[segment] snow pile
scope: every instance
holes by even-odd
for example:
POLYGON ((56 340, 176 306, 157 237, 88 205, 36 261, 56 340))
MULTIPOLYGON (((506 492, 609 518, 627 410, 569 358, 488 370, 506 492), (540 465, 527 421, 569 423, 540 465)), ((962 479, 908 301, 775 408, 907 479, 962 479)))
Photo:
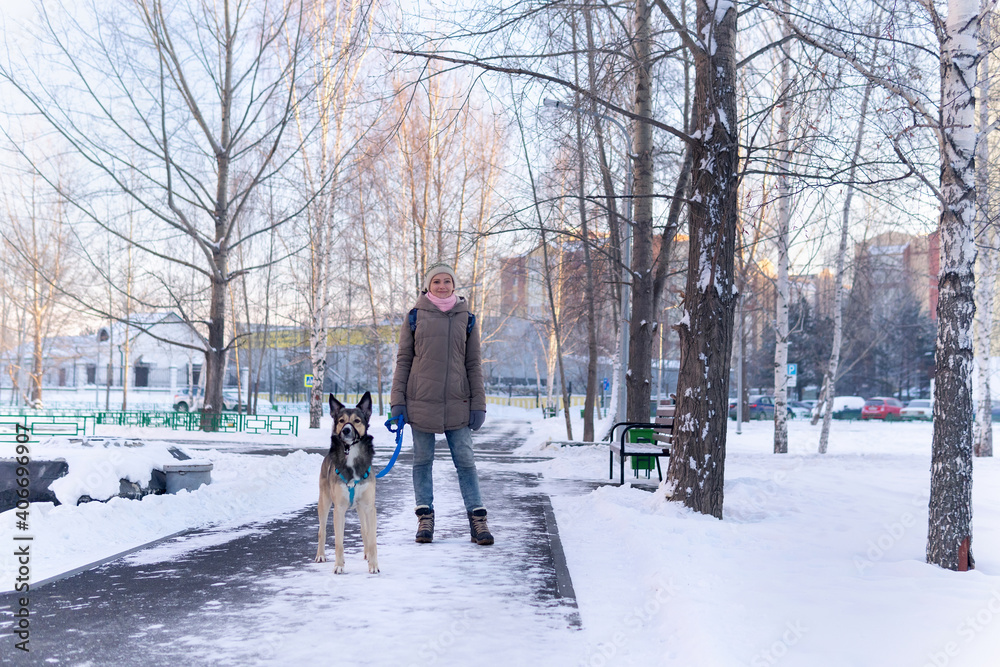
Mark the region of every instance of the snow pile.
POLYGON ((96 500, 106 500, 118 495, 121 478, 148 488, 153 469, 162 470, 164 464, 171 464, 180 462, 169 450, 173 449, 187 457, 189 463, 209 463, 208 459, 197 459, 177 445, 161 441, 147 441, 131 438, 112 437, 106 438, 96 437, 76 439, 55 436, 32 447, 32 460, 53 460, 64 459, 69 467, 68 474, 52 482, 49 487, 61 504, 75 505, 83 495, 96 500))

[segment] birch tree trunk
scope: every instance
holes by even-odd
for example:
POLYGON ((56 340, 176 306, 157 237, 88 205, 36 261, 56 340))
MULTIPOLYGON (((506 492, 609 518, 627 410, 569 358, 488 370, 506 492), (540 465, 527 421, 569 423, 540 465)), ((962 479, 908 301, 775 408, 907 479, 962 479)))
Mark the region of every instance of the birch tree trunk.
POLYGON ((736 3, 697 0, 695 37, 699 40, 694 51, 696 74, 692 121, 693 164, 689 232, 689 265, 684 302, 685 313, 678 327, 680 342, 680 364, 673 450, 668 471, 668 482, 673 498, 697 511, 722 519, 723 512, 729 376, 735 306, 738 298, 735 286, 734 261, 737 226, 737 187, 739 152, 737 124, 735 43, 737 14, 736 3))
POLYGON ((309 137, 310 128, 303 125, 301 111, 296 114, 300 139, 307 146, 316 145, 314 157, 308 149, 302 152, 308 191, 307 196, 314 199, 307 212, 310 225, 310 267, 311 279, 307 294, 310 311, 309 347, 313 384, 309 393, 310 429, 319 428, 325 404, 324 395, 328 350, 330 289, 339 183, 345 155, 344 144, 345 118, 352 96, 356 94, 356 83, 366 55, 367 35, 370 29, 359 0, 352 0, 338 6, 330 17, 326 3, 315 3, 310 19, 321 35, 313 67, 317 91, 315 113, 318 124, 318 142, 309 137))
POLYGON ((323 396, 327 364, 327 344, 329 325, 328 317, 329 295, 329 274, 332 249, 333 226, 331 213, 327 208, 327 197, 319 197, 324 201, 310 217, 317 217, 313 221, 311 248, 311 282, 309 296, 309 302, 311 313, 309 335, 310 362, 313 381, 309 394, 309 429, 319 429, 323 411, 323 396))
POLYGON ((977 408, 973 450, 975 457, 992 457, 992 402, 990 381, 991 359, 992 308, 994 293, 993 284, 996 279, 996 261, 994 255, 993 241, 995 234, 987 224, 980 236, 980 246, 979 270, 976 280, 976 301, 977 305, 975 323, 976 332, 977 390, 979 401, 977 408))
MULTIPOLYGON (((244 312, 245 334, 242 342, 245 346, 246 367, 248 371, 245 389, 245 402, 241 401, 238 405, 238 409, 244 409, 247 415, 256 414, 256 403, 255 386, 260 383, 254 364, 254 350, 255 334, 251 320, 252 314, 246 280, 248 274, 244 273, 241 276, 241 289, 244 312)), ((242 246, 238 252, 240 266, 245 267, 246 263, 242 246)), ((234 308, 233 317, 235 322, 236 314, 234 308)), ((244 395, 242 386, 239 395, 244 395)))
POLYGON ((372 338, 375 346, 375 358, 378 399, 378 415, 386 414, 383 397, 383 374, 382 341, 380 336, 374 283, 371 267, 372 263, 367 220, 367 210, 363 189, 358 188, 358 213, 360 218, 365 262, 365 273, 371 319, 372 338))
POLYGON ((973 410, 971 392, 972 362, 972 322, 975 311, 973 272, 976 254, 974 231, 976 197, 975 188, 975 152, 976 148, 974 84, 979 55, 978 39, 979 9, 977 0, 949 0, 945 32, 941 46, 941 118, 940 131, 941 159, 940 272, 938 280, 938 326, 936 344, 932 458, 927 551, 927 562, 947 569, 963 571, 974 568, 972 553, 972 438, 973 410))
POLYGON ((109 322, 108 331, 108 362, 106 367, 105 390, 105 410, 110 412, 110 393, 113 382, 114 358, 114 328, 109 322))
POLYGON ((848 174, 848 183, 843 206, 839 245, 836 260, 834 283, 833 326, 833 339, 829 360, 822 384, 821 399, 813 420, 813 426, 821 414, 823 421, 818 450, 821 455, 828 451, 829 434, 832 421, 833 402, 837 377, 839 372, 840 354, 843 338, 843 322, 845 291, 844 287, 846 258, 851 208, 854 192, 854 182, 862 146, 868 108, 873 84, 869 81, 866 85, 861 103, 858 129, 848 174))
MULTIPOLYGON (((790 58, 787 54, 782 57, 779 93, 782 97, 778 130, 778 172, 776 192, 777 200, 777 228, 776 232, 777 266, 774 371, 774 424, 773 453, 788 453, 787 413, 787 374, 789 323, 789 236, 791 209, 790 203, 791 191, 788 173, 792 162, 789 135, 792 102, 791 98, 793 83, 790 72, 790 58)), ((783 31, 785 38, 792 34, 786 24, 783 31)), ((786 0, 785 7, 787 12, 788 4, 786 0)))
MULTIPOLYGON (((128 407, 128 394, 129 376, 128 371, 130 364, 130 329, 132 318, 133 259, 133 245, 127 245, 127 258, 125 282, 125 338, 123 342, 124 359, 123 364, 122 399, 122 411, 126 411, 128 407)), ((134 218, 130 206, 129 225, 129 235, 132 236, 134 223, 134 218)))
MULTIPOLYGON (((980 249, 978 261, 979 269, 976 279, 976 354, 978 370, 977 379, 977 392, 979 400, 973 449, 975 456, 991 457, 993 453, 992 440, 992 402, 990 382, 990 363, 996 272, 996 233, 990 217, 989 162, 990 113, 990 76, 989 55, 984 55, 980 64, 978 105, 979 125, 976 162, 977 230, 976 235, 980 249)), ((983 0, 979 41, 981 53, 989 54, 991 50, 991 2, 983 0)))

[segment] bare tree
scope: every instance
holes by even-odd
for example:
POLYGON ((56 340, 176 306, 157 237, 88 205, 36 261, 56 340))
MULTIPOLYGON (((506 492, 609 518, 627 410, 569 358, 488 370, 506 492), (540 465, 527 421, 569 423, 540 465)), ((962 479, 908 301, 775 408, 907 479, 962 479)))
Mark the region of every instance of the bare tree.
POLYGON ((633 216, 629 223, 632 227, 632 254, 630 270, 632 315, 629 330, 629 356, 626 377, 628 390, 627 421, 647 421, 650 412, 652 344, 659 318, 653 313, 653 214, 654 174, 652 128, 645 120, 652 117, 653 86, 651 51, 651 5, 644 0, 636 0, 634 7, 634 26, 633 55, 636 63, 634 91, 633 112, 637 120, 633 132, 633 216))
POLYGON ((992 431, 992 402, 990 381, 991 369, 990 363, 995 289, 997 274, 996 244, 997 236, 994 222, 991 218, 990 174, 991 170, 989 144, 992 127, 990 121, 990 53, 992 46, 992 2, 984 0, 982 4, 980 35, 980 51, 985 55, 981 60, 979 68, 979 91, 977 102, 979 135, 977 140, 976 163, 976 235, 979 251, 975 299, 977 306, 975 319, 978 404, 973 450, 975 456, 993 456, 992 431))
MULTIPOLYGON (((537 221, 541 240, 540 248, 542 252, 542 278, 548 303, 551 320, 551 336, 552 343, 549 347, 550 356, 554 350, 562 391, 567 439, 572 439, 572 427, 570 419, 570 397, 568 393, 563 362, 561 326, 562 300, 556 294, 563 281, 553 279, 549 253, 549 242, 547 238, 545 221, 541 207, 541 203, 522 124, 520 114, 516 114, 522 149, 525 155, 529 181, 532 194, 533 204, 532 210, 537 221)), ((550 396, 553 388, 551 366, 548 373, 550 396)))
POLYGON ((855 189, 854 184, 863 143, 864 131, 872 88, 871 81, 866 83, 860 107, 856 138, 849 168, 847 190, 843 204, 838 248, 836 254, 834 277, 833 328, 833 339, 831 351, 820 394, 821 398, 813 419, 814 425, 821 414, 823 420, 818 451, 822 454, 827 452, 833 407, 834 390, 840 369, 840 360, 843 337, 845 286, 845 268, 851 207, 855 189))
POLYGON ((382 344, 379 335, 379 315, 376 303, 376 291, 373 276, 373 268, 374 254, 371 250, 373 245, 367 217, 368 207, 365 202, 367 194, 363 188, 359 186, 358 195, 357 210, 360 216, 360 222, 364 252, 365 276, 371 319, 371 336, 375 349, 375 360, 379 415, 386 414, 385 406, 383 404, 383 388, 384 384, 383 371, 382 344))
POLYGON ((70 278, 70 270, 66 260, 72 238, 68 230, 67 211, 62 202, 53 196, 37 177, 16 180, 16 187, 4 190, 3 195, 6 224, 0 226, 0 232, 5 248, 5 299, 23 313, 20 319, 23 332, 30 332, 31 348, 26 401, 31 407, 40 407, 43 402, 43 378, 47 351, 45 347, 46 338, 59 328, 62 299, 61 289, 70 278))
MULTIPOLYGON (((632 151, 626 167, 635 175, 634 212, 630 234, 620 234, 618 229, 621 191, 614 186, 600 122, 595 125, 602 182, 610 226, 609 255, 620 263, 612 268, 618 288, 630 291, 632 304, 627 382, 630 387, 627 411, 641 419, 648 418, 651 387, 651 351, 659 318, 655 312, 655 260, 653 252, 653 199, 658 196, 655 191, 655 147, 652 141, 652 128, 658 128, 684 140, 688 136, 674 125, 652 114, 654 95, 654 67, 663 57, 672 57, 673 50, 664 49, 655 53, 653 18, 648 2, 637 5, 595 5, 617 32, 611 43, 587 47, 601 64, 604 85, 595 88, 593 80, 585 82, 574 80, 574 62, 567 63, 565 76, 560 64, 578 52, 570 38, 560 42, 557 26, 573 25, 571 14, 581 11, 578 6, 552 2, 536 12, 518 4, 494 8, 492 13, 483 12, 482 27, 474 35, 478 46, 469 57, 455 50, 427 48, 400 50, 400 54, 416 56, 438 62, 475 66, 482 70, 532 78, 578 96, 584 113, 611 114, 636 123, 631 135, 632 151), (479 36, 525 29, 538 23, 546 35, 543 52, 526 54, 503 50, 497 55, 486 54, 479 36), (635 243, 633 257, 627 258, 626 237, 631 237, 635 243)), ((619 395, 618 372, 611 395, 619 395)), ((505 39, 494 43, 506 45, 505 39)))
POLYGON ((93 192, 69 192, 36 160, 33 167, 90 222, 132 244, 143 255, 142 264, 185 269, 198 275, 207 287, 201 304, 183 300, 175 286, 164 284, 161 306, 176 309, 203 337, 206 372, 206 413, 221 411, 223 374, 233 336, 227 329, 226 288, 239 275, 229 267, 232 250, 268 228, 237 224, 250 213, 253 191, 272 176, 298 147, 285 136, 299 99, 293 93, 307 42, 300 1, 277 5, 225 0, 210 6, 196 3, 167 4, 159 0, 121 0, 100 15, 64 5, 41 5, 41 22, 50 53, 40 61, 0 64, 0 76, 32 109, 36 118, 56 132, 92 177, 93 192), (131 239, 107 217, 99 202, 121 197, 131 199, 149 222, 131 239), (192 246, 197 250, 194 260, 183 250, 192 246), (163 243, 168 236, 186 243, 163 243))
MULTIPOLYGON (((584 408, 583 440, 589 442, 594 441, 594 416, 596 401, 598 367, 597 312, 594 278, 594 263, 591 257, 590 225, 587 210, 586 188, 585 143, 583 128, 583 115, 576 114, 576 131, 578 175, 578 204, 584 261, 585 280, 584 285, 584 299, 586 304, 587 358, 586 390, 584 408)), ((585 4, 583 8, 583 14, 586 30, 586 44, 588 80, 592 91, 597 87, 596 76, 595 50, 592 19, 589 5, 585 4)), ((579 85, 578 65, 574 58, 574 70, 575 82, 579 85)), ((577 25, 573 21, 573 41, 575 46, 577 42, 577 25)), ((575 103, 575 107, 581 107, 584 101, 577 93, 575 103)), ((591 113, 595 112, 591 102, 591 113)))
MULTIPOLYGON (((328 350, 330 291, 336 269, 333 265, 338 223, 343 217, 341 186, 346 185, 345 166, 369 126, 377 120, 377 113, 364 124, 359 112, 363 107, 359 98, 363 88, 359 79, 372 41, 372 12, 368 0, 337 0, 333 4, 320 0, 311 2, 307 19, 317 44, 311 53, 310 81, 303 95, 314 104, 297 106, 296 122, 302 149, 300 153, 307 205, 306 218, 308 223, 309 277, 304 289, 311 314, 308 323, 310 354, 313 383, 310 393, 310 428, 319 428, 325 405, 324 390, 328 350)), ((293 43, 288 46, 293 51, 297 46, 293 43)))
MULTIPOLYGON (((789 257, 791 206, 791 187, 789 171, 793 160, 789 130, 792 115, 793 91, 790 56, 786 54, 781 58, 779 91, 780 107, 777 142, 778 162, 777 189, 777 228, 775 238, 777 251, 774 375, 774 432, 773 453, 788 453, 787 415, 787 371, 788 355, 790 290, 789 283, 789 257)), ((785 25, 782 36, 790 36, 790 31, 785 25)), ((787 10, 789 2, 785 0, 784 5, 787 10)))
POLYGON ((933 446, 927 558, 928 562, 949 569, 963 571, 975 567, 972 552, 972 407, 971 386, 972 368, 971 329, 975 306, 974 296, 975 144, 975 95, 973 90, 980 53, 978 44, 979 6, 975 0, 949 0, 947 17, 940 17, 929 7, 940 30, 942 94, 940 120, 941 163, 940 186, 942 209, 939 226, 941 249, 941 269, 938 282, 938 327, 936 351, 933 446))
POLYGON ((720 6, 707 0, 698 0, 694 31, 681 33, 695 60, 695 89, 692 108, 693 194, 689 207, 689 267, 684 301, 685 315, 679 329, 681 352, 673 449, 667 474, 673 498, 702 513, 722 519, 730 358, 732 347, 734 314, 737 300, 734 270, 735 241, 737 232, 738 120, 736 105, 736 32, 737 10, 735 4, 720 6))
MULTIPOLYGON (((940 15, 932 2, 919 3, 928 16, 938 42, 938 56, 940 67, 940 101, 936 113, 925 97, 908 82, 866 65, 848 50, 803 30, 787 16, 788 24, 799 39, 843 60, 863 76, 896 97, 917 120, 892 139, 899 160, 908 166, 940 203, 939 236, 941 249, 938 282, 937 331, 934 400, 934 421, 927 561, 948 569, 965 570, 973 568, 971 522, 972 442, 973 411, 971 393, 972 363, 972 322, 975 310, 973 269, 975 262, 974 225, 976 197, 974 160, 976 143, 974 86, 980 56, 978 38, 980 9, 977 0, 949 0, 947 17, 940 15), (924 173, 915 157, 903 147, 919 128, 931 130, 938 147, 939 175, 937 185, 924 173)), ((780 15, 780 10, 768 1, 767 6, 780 15)))

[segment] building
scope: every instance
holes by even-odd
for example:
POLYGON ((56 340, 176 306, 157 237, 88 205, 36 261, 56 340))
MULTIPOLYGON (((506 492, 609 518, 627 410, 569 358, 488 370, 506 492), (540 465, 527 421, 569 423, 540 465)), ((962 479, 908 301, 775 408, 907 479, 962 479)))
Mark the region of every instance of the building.
POLYGON ((938 234, 935 230, 932 234, 915 236, 899 232, 887 232, 856 244, 854 256, 854 280, 872 291, 874 307, 887 306, 908 293, 920 303, 922 312, 929 315, 932 320, 936 320, 937 294, 937 283, 939 267, 939 251, 938 234))
MULTIPOLYGON (((51 337, 43 340, 42 400, 44 405, 54 404, 119 408, 124 404, 133 407, 170 405, 177 388, 199 385, 204 357, 204 343, 198 333, 173 312, 133 314, 127 322, 114 322, 100 327, 94 332, 81 335, 51 337)), ((29 343, 4 352, 0 359, 0 400, 9 405, 26 404, 34 355, 29 343)))
MULTIPOLYGON (((550 377, 557 374, 550 299, 544 269, 547 254, 552 295, 559 318, 564 369, 567 382, 576 393, 582 393, 586 385, 588 360, 588 311, 585 290, 587 276, 583 243, 577 239, 550 243, 544 251, 541 245, 522 255, 504 258, 500 265, 500 309, 488 340, 484 340, 484 371, 488 383, 500 390, 521 385, 531 388, 548 387, 550 377)), ((679 305, 686 274, 676 268, 686 266, 687 238, 679 235, 671 246, 659 331, 653 349, 653 394, 669 392, 675 387, 679 356, 676 331, 672 328, 681 318, 679 305)), ((593 269, 596 313, 599 381, 612 377, 618 342, 615 318, 620 313, 616 287, 621 284, 621 273, 610 257, 607 238, 594 236, 591 256, 593 269)), ((661 237, 655 235, 652 255, 659 256, 661 237)))

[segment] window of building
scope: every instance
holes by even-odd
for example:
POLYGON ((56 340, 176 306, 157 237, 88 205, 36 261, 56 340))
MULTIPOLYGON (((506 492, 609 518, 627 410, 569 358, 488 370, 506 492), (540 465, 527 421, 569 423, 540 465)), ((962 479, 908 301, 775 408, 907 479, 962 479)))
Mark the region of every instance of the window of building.
POLYGON ((58 386, 65 387, 67 383, 67 372, 66 368, 59 368, 58 373, 58 386))
POLYGON ((86 380, 87 384, 96 384, 96 374, 97 368, 95 364, 87 364, 86 369, 86 380))
POLYGON ((135 387, 149 387, 149 365, 135 365, 135 387))

